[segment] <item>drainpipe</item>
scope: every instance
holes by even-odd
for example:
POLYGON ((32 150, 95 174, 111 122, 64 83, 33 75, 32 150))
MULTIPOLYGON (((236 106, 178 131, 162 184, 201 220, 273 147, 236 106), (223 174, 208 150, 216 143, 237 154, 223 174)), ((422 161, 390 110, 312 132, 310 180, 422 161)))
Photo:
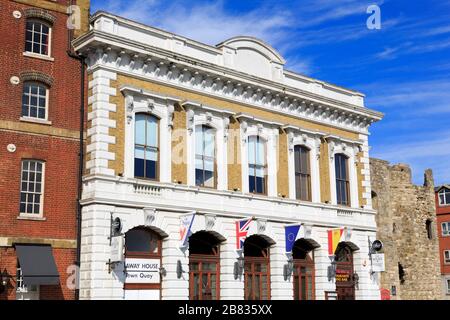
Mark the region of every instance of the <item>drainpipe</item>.
MULTIPOLYGON (((68 29, 68 45, 67 52, 68 56, 79 61, 80 65, 81 78, 80 85, 80 99, 79 142, 79 153, 78 176, 78 181, 77 206, 77 231, 76 259, 75 264, 77 267, 77 280, 75 292, 75 300, 79 300, 79 270, 81 258, 81 237, 82 215, 82 207, 80 203, 82 195, 82 181, 84 165, 84 139, 85 111, 85 57, 82 55, 75 52, 71 44, 73 39, 73 30, 68 29)), ((71 0, 69 4, 71 7, 75 0, 71 0)))
MULTIPOLYGON (((76 259, 75 263, 78 268, 80 267, 81 247, 81 235, 82 213, 81 215, 82 207, 80 202, 82 195, 82 181, 84 165, 84 131, 85 109, 85 57, 81 55, 77 55, 70 51, 67 52, 69 56, 80 61, 81 82, 80 85, 80 105, 79 138, 79 153, 78 176, 77 213, 77 246, 76 259)), ((78 282, 77 287, 75 291, 75 300, 79 300, 79 293, 78 282)))

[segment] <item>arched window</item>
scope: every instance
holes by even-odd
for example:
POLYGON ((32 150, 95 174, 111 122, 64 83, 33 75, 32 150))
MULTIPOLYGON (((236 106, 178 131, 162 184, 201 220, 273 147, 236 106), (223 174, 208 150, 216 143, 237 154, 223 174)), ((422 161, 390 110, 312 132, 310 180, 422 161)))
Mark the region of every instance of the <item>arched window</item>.
POLYGON ((159 139, 158 118, 152 115, 138 113, 140 114, 136 114, 135 129, 135 156, 134 167, 135 177, 158 180, 158 176, 159 167, 158 163, 159 159, 159 139))
POLYGON ((126 255, 128 257, 161 257, 161 240, 159 235, 153 231, 143 228, 136 228, 131 230, 126 233, 125 241, 126 255))
POLYGON ((267 194, 267 182, 266 173, 267 169, 266 160, 266 150, 265 141, 261 137, 257 136, 250 136, 248 139, 248 150, 249 190, 250 193, 267 194))
POLYGON ((378 196, 376 192, 372 190, 371 194, 372 202, 373 209, 378 210, 379 208, 378 200, 378 196))
POLYGON ((348 158, 345 154, 335 154, 335 166, 336 186, 336 190, 337 204, 341 205, 350 206, 350 196, 349 181, 348 158))
POLYGON ((270 250, 269 248, 270 244, 267 240, 260 236, 254 235, 246 239, 244 245, 244 280, 245 284, 244 297, 245 300, 270 300, 270 255, 269 257, 270 250))
POLYGON ((208 126, 200 125, 196 127, 196 148, 195 161, 195 178, 196 186, 215 188, 216 186, 216 167, 215 156, 216 152, 215 147, 215 130, 208 126))
POLYGON ((296 198, 300 200, 311 201, 311 184, 310 167, 310 163, 309 156, 310 158, 310 153, 309 149, 303 146, 298 145, 294 147, 295 161, 295 172, 296 194, 296 198))
POLYGON ((309 244, 305 239, 300 239, 295 242, 292 253, 294 261, 294 300, 315 300, 315 282, 314 253, 313 251, 314 247, 309 244))
POLYGON ((28 19, 26 23, 26 32, 25 47, 25 51, 36 54, 48 56, 50 55, 50 45, 51 27, 46 23, 40 20, 36 19, 28 19))
POLYGON ((402 264, 399 261, 398 266, 398 271, 400 284, 404 284, 406 279, 405 280, 406 273, 402 264))
POLYGON ((432 221, 433 220, 428 219, 426 221, 426 230, 428 239, 431 240, 433 239, 432 221))
POLYGON ((220 240, 215 236, 209 232, 201 231, 194 234, 189 237, 189 284, 190 300, 218 300, 220 297, 220 240))
POLYGON ((161 296, 161 283, 162 241, 160 235, 153 231, 147 228, 137 227, 126 232, 125 237, 125 282, 124 286, 125 294, 125 299, 139 299, 158 300, 161 296))
POLYGON ((41 83, 32 81, 26 81, 23 86, 22 103, 22 109, 21 116, 23 117, 43 119, 43 120, 47 119, 48 90, 49 91, 47 86, 41 83))

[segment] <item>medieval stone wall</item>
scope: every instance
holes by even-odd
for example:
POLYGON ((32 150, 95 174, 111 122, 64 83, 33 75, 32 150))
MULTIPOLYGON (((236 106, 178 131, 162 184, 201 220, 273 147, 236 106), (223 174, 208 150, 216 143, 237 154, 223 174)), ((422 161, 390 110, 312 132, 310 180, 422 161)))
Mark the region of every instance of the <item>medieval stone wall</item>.
POLYGON ((381 273, 381 282, 380 287, 391 290, 391 299, 403 300, 420 299, 442 299, 440 279, 438 241, 437 235, 433 177, 431 169, 425 172, 423 186, 414 185, 411 181, 411 168, 405 164, 390 165, 387 161, 376 159, 370 159, 373 204, 377 212, 378 237, 384 244, 384 250, 386 262, 386 271, 381 273), (427 219, 430 224, 431 235, 427 230, 427 219), (392 295, 392 286, 396 287, 396 296, 392 295))

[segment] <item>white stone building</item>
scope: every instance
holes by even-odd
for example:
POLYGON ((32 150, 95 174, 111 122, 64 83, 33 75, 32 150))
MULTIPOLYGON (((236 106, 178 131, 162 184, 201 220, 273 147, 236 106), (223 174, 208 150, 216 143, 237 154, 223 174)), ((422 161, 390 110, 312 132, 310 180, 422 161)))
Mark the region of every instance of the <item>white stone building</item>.
POLYGON ((100 12, 91 17, 91 31, 74 42, 77 51, 87 57, 89 80, 89 106, 87 136, 87 158, 83 194, 80 298, 86 299, 331 299, 338 294, 341 299, 379 299, 378 274, 372 273, 368 253, 368 241, 376 238, 375 212, 371 204, 368 133, 370 124, 381 119, 383 114, 365 108, 363 94, 284 70, 285 60, 272 47, 257 39, 249 37, 235 37, 214 47, 107 13, 100 12), (110 241, 111 220, 121 219, 121 237, 125 243, 125 257, 109 267, 112 249, 110 241), (182 218, 195 211, 188 247, 180 247, 180 227, 182 218), (237 250, 236 221, 253 217, 242 250, 237 250), (335 264, 329 252, 328 232, 331 228, 343 230, 335 264), (292 253, 286 253, 285 226, 300 225, 292 253))

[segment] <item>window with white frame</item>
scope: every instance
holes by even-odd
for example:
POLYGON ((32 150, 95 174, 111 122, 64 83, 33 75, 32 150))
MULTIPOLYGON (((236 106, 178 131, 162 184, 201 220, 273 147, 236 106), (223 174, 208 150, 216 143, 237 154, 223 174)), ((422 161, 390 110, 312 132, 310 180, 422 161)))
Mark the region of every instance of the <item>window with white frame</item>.
POLYGON ((264 140, 259 136, 250 136, 248 139, 248 159, 249 193, 267 194, 267 175, 266 152, 266 144, 264 140))
POLYGON ((450 236, 450 222, 443 222, 442 224, 441 222, 442 236, 450 236))
POLYGON ((23 160, 21 170, 21 180, 20 203, 20 215, 42 215, 44 180, 44 162, 37 160, 23 160))
POLYGON ((135 131, 135 148, 134 165, 135 177, 140 178, 145 178, 155 180, 159 179, 158 171, 159 165, 158 166, 159 152, 159 118, 149 114, 140 113, 136 114, 135 131))
POLYGON ((450 264, 450 250, 444 250, 444 263, 446 264, 450 264))
POLYGON ((46 23, 42 21, 33 19, 29 19, 26 23, 26 32, 25 47, 25 51, 28 52, 41 55, 50 56, 50 47, 51 27, 46 23))
POLYGON ((450 294, 450 279, 446 279, 447 294, 450 294))
POLYGON ((216 186, 216 168, 215 159, 215 130, 208 126, 200 125, 196 127, 195 140, 195 180, 196 186, 215 188, 216 186))
POLYGON ((336 186, 336 190, 337 204, 340 205, 350 206, 350 190, 348 158, 345 154, 335 154, 335 170, 336 186))
POLYGON ((311 201, 311 184, 310 161, 310 150, 305 147, 297 144, 294 148, 295 174, 295 179, 296 199, 307 201, 311 201))
POLYGON ((439 201, 439 205, 450 205, 450 189, 444 188, 443 188, 439 191, 438 195, 439 201))
POLYGON ((48 89, 46 85, 36 82, 25 82, 23 86, 22 105, 22 117, 35 118, 44 120, 47 119, 48 89))

